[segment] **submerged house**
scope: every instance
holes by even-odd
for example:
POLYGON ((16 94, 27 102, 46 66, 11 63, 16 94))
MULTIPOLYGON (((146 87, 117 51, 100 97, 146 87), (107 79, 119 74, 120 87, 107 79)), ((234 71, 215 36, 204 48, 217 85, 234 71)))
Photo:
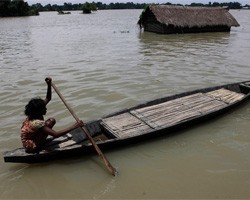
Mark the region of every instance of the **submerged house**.
POLYGON ((145 31, 165 34, 182 33, 212 32, 229 32, 232 26, 239 26, 239 25, 235 18, 230 14, 228 10, 220 7, 195 7, 160 5, 151 5, 146 8, 142 13, 138 22, 141 28, 143 27, 145 31))

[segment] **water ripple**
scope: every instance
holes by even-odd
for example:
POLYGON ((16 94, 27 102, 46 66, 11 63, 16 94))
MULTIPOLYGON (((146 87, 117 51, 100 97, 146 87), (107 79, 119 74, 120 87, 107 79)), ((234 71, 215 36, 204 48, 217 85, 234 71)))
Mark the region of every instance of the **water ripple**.
MULTIPOLYGON (((20 126, 25 117, 23 113, 24 107, 30 98, 39 96, 44 98, 46 93, 46 84, 44 80, 46 76, 51 76, 65 98, 79 117, 85 121, 98 118, 106 114, 149 100, 194 89, 243 80, 249 80, 250 69, 249 64, 250 47, 249 38, 250 29, 249 12, 245 11, 232 11, 241 26, 232 29, 231 33, 214 33, 175 35, 160 35, 152 33, 140 32, 136 24, 142 10, 118 10, 114 11, 99 11, 92 15, 81 15, 77 10, 70 15, 61 16, 54 12, 43 12, 39 17, 15 18, 5 18, 0 20, 0 85, 1 89, 0 106, 0 153, 20 146, 20 126)), ((190 135, 184 139, 174 138, 166 145, 166 141, 142 145, 138 148, 112 154, 114 160, 118 161, 128 178, 123 177, 118 182, 103 178, 101 185, 95 184, 100 177, 92 176, 88 179, 93 181, 93 185, 83 184, 83 187, 76 186, 68 192, 64 185, 59 192, 68 197, 71 193, 78 197, 95 198, 109 197, 113 198, 127 190, 131 189, 127 183, 138 181, 139 189, 147 190, 151 195, 156 194, 171 194, 176 198, 174 183, 183 189, 179 192, 188 195, 196 183, 197 191, 217 193, 219 197, 223 197, 223 189, 213 187, 218 177, 211 175, 211 170, 223 174, 221 167, 227 166, 226 171, 228 179, 219 179, 220 185, 227 185, 229 179, 232 187, 239 190, 238 194, 242 193, 240 197, 249 197, 249 187, 229 178, 244 166, 249 166, 249 160, 244 158, 249 151, 249 122, 250 117, 249 105, 237 113, 233 113, 227 118, 204 127, 189 131, 190 135), (159 182, 165 187, 154 187, 149 180, 154 180, 157 186, 159 182), (89 192, 94 184, 95 188, 95 194, 89 192), (237 161, 238 165, 233 165, 233 161, 237 161), (210 175, 215 181, 209 180, 210 175), (211 138, 207 136, 213 132, 211 138)), ((56 186, 48 182, 52 178, 40 176, 49 173, 35 167, 28 170, 21 166, 14 169, 2 163, 0 174, 1 185, 0 189, 1 197, 10 198, 21 197, 46 198, 48 194, 56 195, 52 190, 56 186), (40 178, 39 182, 33 181, 34 176, 40 178), (40 192, 40 187, 48 193, 40 192), (25 195, 23 191, 28 190, 29 194, 25 195), (40 184, 41 179, 45 182, 40 184), (13 182, 17 183, 12 187, 13 182)), ((52 100, 48 107, 47 117, 56 117, 58 122, 55 128, 59 129, 73 123, 74 120, 54 91, 52 100)), ((68 179, 64 177, 65 171, 60 166, 55 169, 59 173, 58 177, 65 183, 68 179)), ((70 168, 68 177, 79 177, 80 172, 75 171, 70 168)), ((248 171, 241 170, 241 180, 249 179, 248 171)), ((135 198, 140 198, 144 191, 137 195, 138 189, 131 194, 135 198)), ((93 162, 86 160, 80 169, 93 162)), ((79 162, 71 165, 71 167, 79 168, 79 162)))

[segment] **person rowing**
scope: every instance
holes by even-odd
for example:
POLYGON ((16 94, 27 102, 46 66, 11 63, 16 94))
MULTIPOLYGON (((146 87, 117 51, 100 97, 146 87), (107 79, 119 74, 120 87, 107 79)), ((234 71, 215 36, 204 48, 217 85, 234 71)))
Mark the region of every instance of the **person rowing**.
POLYGON ((46 115, 47 111, 46 105, 49 103, 52 97, 51 86, 52 80, 49 76, 44 80, 47 84, 47 92, 46 97, 44 100, 40 98, 35 98, 31 99, 25 107, 24 114, 27 116, 21 127, 21 139, 23 146, 28 153, 37 152, 41 150, 46 145, 47 139, 49 135, 55 137, 53 138, 59 137, 66 134, 71 131, 79 127, 84 126, 84 123, 80 120, 72 125, 62 130, 58 131, 53 130, 54 125, 56 124, 56 120, 54 118, 50 118, 45 121, 43 116, 46 115))

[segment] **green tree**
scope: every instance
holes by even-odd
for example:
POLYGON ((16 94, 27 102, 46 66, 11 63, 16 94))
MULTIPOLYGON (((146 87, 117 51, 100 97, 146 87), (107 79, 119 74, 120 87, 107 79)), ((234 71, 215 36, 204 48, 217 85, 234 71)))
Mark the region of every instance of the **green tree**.
POLYGON ((9 0, 0 0, 0 17, 4 17, 9 15, 7 14, 10 12, 8 12, 11 1, 9 0))
POLYGON ((91 3, 87 2, 82 5, 82 9, 84 14, 89 14, 93 11, 96 11, 97 10, 96 5, 95 3, 91 3))
POLYGON ((23 1, 24 0, 0 0, 0 17, 15 16, 24 16, 37 15, 39 14, 37 10, 33 8, 29 7, 28 3, 23 1))

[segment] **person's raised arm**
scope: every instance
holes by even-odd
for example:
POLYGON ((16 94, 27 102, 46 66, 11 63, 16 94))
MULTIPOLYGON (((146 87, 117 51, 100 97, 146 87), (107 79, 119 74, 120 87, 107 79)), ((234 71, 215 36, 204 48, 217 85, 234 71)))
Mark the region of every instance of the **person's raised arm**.
POLYGON ((45 81, 47 84, 47 91, 45 100, 44 100, 46 105, 49 103, 52 97, 51 85, 52 79, 49 77, 48 76, 45 80, 45 81))

